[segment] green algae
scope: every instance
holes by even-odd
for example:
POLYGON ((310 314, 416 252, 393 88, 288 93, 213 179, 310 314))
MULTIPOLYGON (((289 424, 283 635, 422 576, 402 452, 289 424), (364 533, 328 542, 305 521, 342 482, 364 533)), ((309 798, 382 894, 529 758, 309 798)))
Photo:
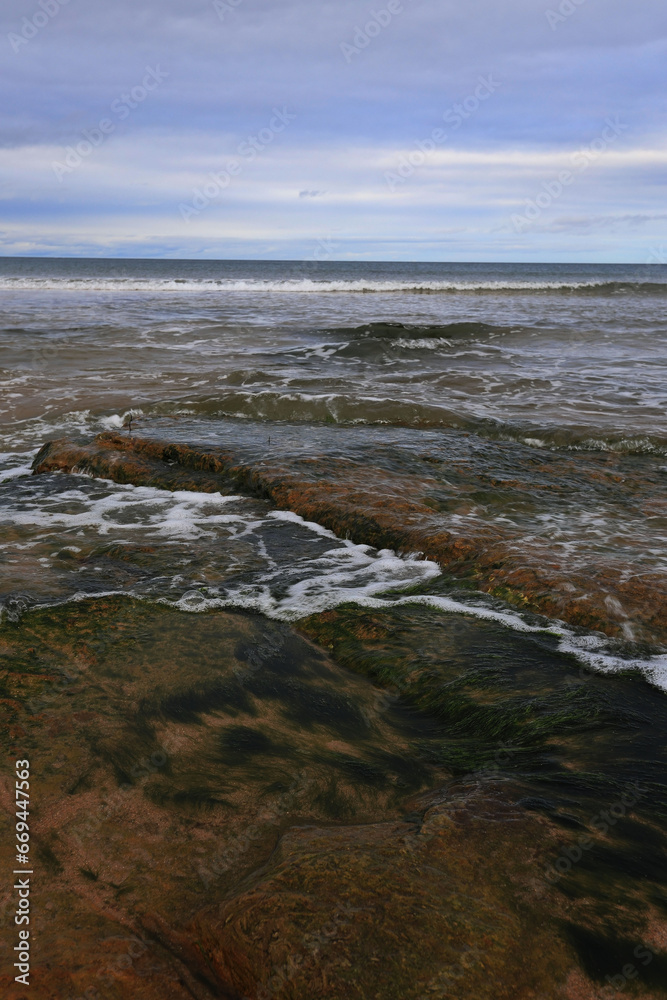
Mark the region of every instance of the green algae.
POLYGON ((621 699, 612 700, 606 696, 605 682, 576 683, 575 662, 553 650, 549 637, 526 639, 500 626, 484 623, 464 615, 453 616, 416 606, 405 605, 372 613, 352 606, 339 607, 336 611, 302 620, 299 624, 302 631, 330 650, 338 661, 396 692, 406 702, 436 718, 442 727, 437 742, 422 742, 421 750, 460 773, 475 770, 493 761, 499 746, 507 747, 508 769, 525 767, 529 759, 535 765, 557 755, 566 737, 631 727, 635 719, 631 708, 621 699))
MULTIPOLYGON (((349 606, 309 618, 298 626, 318 647, 289 628, 248 613, 213 612, 195 615, 116 596, 32 611, 0 629, 0 669, 10 696, 1 706, 12 723, 2 733, 6 755, 28 750, 41 765, 35 821, 50 878, 42 890, 57 909, 59 930, 42 952, 74 996, 61 928, 101 926, 87 916, 114 903, 113 919, 143 930, 174 974, 199 976, 206 996, 254 996, 269 982, 277 998, 333 997, 479 1000, 561 998, 570 974, 597 983, 618 972, 605 941, 652 948, 657 971, 664 957, 656 928, 667 913, 667 874, 664 837, 666 700, 656 691, 626 678, 582 676, 575 662, 559 653, 549 635, 520 635, 494 624, 409 604, 378 611, 349 606), (643 793, 603 836, 591 824, 636 780, 643 793), (563 874, 554 868, 586 835, 592 843, 563 874)), ((108 996, 113 1000, 132 995, 158 1000, 170 994, 155 971, 139 984, 129 971, 108 996)), ((97 929, 76 937, 78 968, 98 960, 97 929)), ((632 986, 642 995, 663 996, 655 979, 640 977, 632 986)), ((125 932, 118 923, 105 929, 106 940, 125 932)))
MULTIPOLYGON (((561 842, 544 867, 544 876, 564 902, 563 925, 588 975, 593 967, 597 939, 608 933, 622 937, 623 930, 634 929, 637 948, 658 914, 665 914, 667 897, 667 756, 663 737, 667 727, 667 700, 664 695, 628 674, 604 677, 582 672, 574 660, 557 652, 549 635, 519 635, 499 625, 406 603, 383 610, 367 610, 350 605, 300 621, 300 630, 331 651, 336 660, 400 695, 400 702, 437 720, 438 730, 416 739, 399 716, 391 721, 408 736, 411 750, 425 763, 447 767, 463 784, 517 781, 519 805, 542 816, 561 830, 561 842), (566 918, 579 913, 579 925, 566 918), (579 937, 569 926, 585 928, 579 937)), ((652 974, 632 986, 642 993, 661 984, 652 974)), ((618 971, 607 956, 600 967, 611 977, 618 971)), ((662 968, 657 947, 654 971, 662 968)))

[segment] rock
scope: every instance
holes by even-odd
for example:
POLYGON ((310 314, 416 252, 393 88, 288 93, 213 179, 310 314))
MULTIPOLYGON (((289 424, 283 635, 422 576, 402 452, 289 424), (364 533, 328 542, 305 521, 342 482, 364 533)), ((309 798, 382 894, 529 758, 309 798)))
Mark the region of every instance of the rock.
MULTIPOLYGON (((475 622, 435 628, 435 613, 413 608, 380 614, 348 609, 309 619, 302 628, 332 649, 336 659, 290 628, 247 613, 213 612, 196 615, 115 596, 30 611, 0 630, 5 807, 12 814, 14 760, 31 759, 31 839, 35 870, 32 983, 27 992, 3 972, 2 993, 12 1000, 235 998, 456 998, 460 1000, 597 997, 616 959, 648 946, 636 985, 643 997, 665 997, 664 840, 658 820, 665 810, 664 753, 657 752, 666 722, 657 691, 619 680, 606 702, 594 679, 582 714, 577 702, 547 726, 537 724, 557 707, 557 689, 568 686, 568 663, 545 647, 529 652, 526 640, 475 622), (633 773, 648 791, 605 835, 589 830, 591 817, 615 803, 633 773), (597 838, 563 876, 550 874, 585 833, 597 838), (598 700, 598 726, 591 740, 591 706, 598 700), (397 701, 374 685, 380 680, 402 695, 397 701), (498 730, 504 703, 510 721, 498 730), (507 753, 512 734, 520 751, 507 753)), ((12 895, 4 893, 2 911, 6 956, 12 934, 12 895)), ((12 840, 5 835, 0 852, 4 871, 12 871, 12 840)))
POLYGON ((603 560, 592 554, 588 566, 571 566, 567 554, 557 556, 552 545, 535 537, 530 544, 517 545, 518 529, 512 527, 511 518, 474 514, 501 501, 498 514, 533 508, 541 496, 557 506, 585 492, 588 507, 616 504, 624 510, 641 506, 650 512, 661 499, 661 485, 644 471, 625 470, 622 476, 609 464, 613 457, 596 455, 556 456, 514 447, 512 477, 507 470, 453 463, 450 468, 423 456, 423 474, 399 473, 378 462, 327 457, 309 458, 282 456, 268 459, 233 448, 200 447, 104 433, 87 446, 62 440, 46 444, 34 461, 35 473, 81 470, 116 481, 174 490, 232 493, 239 490, 271 501, 356 542, 406 553, 418 552, 435 561, 459 584, 485 591, 524 608, 607 634, 661 645, 667 644, 667 582, 658 572, 636 572, 622 561, 603 560))

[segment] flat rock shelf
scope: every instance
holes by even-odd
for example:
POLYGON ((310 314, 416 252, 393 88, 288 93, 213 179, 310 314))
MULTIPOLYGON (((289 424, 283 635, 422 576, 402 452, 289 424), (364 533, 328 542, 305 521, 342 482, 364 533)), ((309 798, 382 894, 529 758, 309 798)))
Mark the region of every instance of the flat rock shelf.
MULTIPOLYGON (((26 991, 6 976, 0 985, 10 1000, 187 1000, 309 1000, 314 996, 345 1000, 599 1000, 619 994, 667 998, 667 698, 636 672, 598 675, 562 649, 548 629, 521 632, 475 614, 409 602, 367 606, 352 601, 286 622, 241 607, 190 609, 128 593, 79 594, 76 600, 6 610, 0 629, 0 705, 4 760, 30 756, 33 771, 31 828, 38 884, 31 987, 26 991)), ((612 590, 636 629, 633 641, 659 644, 664 636, 664 604, 645 580, 646 594, 611 571, 580 592, 567 590, 558 565, 518 555, 499 527, 445 531, 444 509, 482 488, 461 456, 445 470, 442 455, 425 453, 401 470, 378 454, 375 464, 337 455, 306 459, 277 449, 269 460, 248 447, 216 447, 104 434, 92 442, 52 441, 36 456, 35 472, 71 484, 72 473, 177 492, 240 494, 303 516, 359 543, 422 553, 443 567, 442 587, 476 588, 536 615, 545 613, 617 638, 625 635, 612 590)), ((620 469, 603 456, 552 456, 513 444, 495 451, 507 463, 502 489, 520 494, 578 475, 588 490, 647 501, 655 486, 642 470, 620 469)), ((141 567, 151 552, 138 545, 103 557, 141 567)), ((2 865, 11 871, 10 837, 3 837, 2 865)), ((10 897, 2 901, 4 922, 11 921, 10 897)))

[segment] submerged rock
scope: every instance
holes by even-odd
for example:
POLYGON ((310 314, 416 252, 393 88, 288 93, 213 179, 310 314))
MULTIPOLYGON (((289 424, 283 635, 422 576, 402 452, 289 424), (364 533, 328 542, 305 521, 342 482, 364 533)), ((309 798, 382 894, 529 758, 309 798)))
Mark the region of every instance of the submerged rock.
MULTIPOLYGON (((597 998, 636 965, 631 987, 644 997, 667 997, 667 868, 661 824, 667 812, 664 741, 667 701, 650 687, 624 679, 580 678, 572 663, 548 648, 548 639, 521 638, 496 626, 408 607, 380 613, 351 608, 312 617, 301 626, 317 643, 256 614, 233 612, 190 613, 116 596, 31 611, 0 629, 4 760, 31 759, 31 831, 36 873, 33 974, 29 991, 1 977, 3 996, 89 1000, 219 998, 307 1000, 313 996, 367 1000, 597 998), (633 782, 639 784, 632 804, 617 807, 633 782), (610 810, 606 832, 593 821, 610 810)), ((13 869, 9 836, 0 849, 5 871, 13 869)), ((5 929, 12 923, 11 892, 2 901, 5 929)))
MULTIPOLYGON (((239 490, 267 499, 356 542, 403 552, 418 552, 435 561, 460 584, 482 590, 525 608, 614 636, 664 645, 667 641, 667 581, 658 571, 634 565, 612 551, 603 556, 593 548, 575 561, 567 538, 559 550, 530 527, 543 518, 559 517, 584 495, 587 510, 607 509, 613 522, 613 512, 638 512, 645 519, 660 515, 663 489, 656 472, 637 466, 628 457, 596 454, 559 455, 521 446, 486 442, 483 463, 458 455, 450 462, 428 455, 415 456, 408 470, 378 454, 364 458, 263 456, 238 448, 201 447, 105 433, 86 446, 63 440, 47 443, 35 459, 34 472, 83 471, 119 482, 176 490, 231 493, 239 490)), ((643 536, 626 540, 634 555, 644 542, 643 536)), ((589 542, 578 541, 584 552, 589 542)))

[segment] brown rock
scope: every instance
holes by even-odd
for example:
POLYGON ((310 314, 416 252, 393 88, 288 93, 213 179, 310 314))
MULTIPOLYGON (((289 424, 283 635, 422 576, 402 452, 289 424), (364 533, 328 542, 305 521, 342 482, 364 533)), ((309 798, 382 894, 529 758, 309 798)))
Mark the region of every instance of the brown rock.
POLYGON ((341 537, 402 553, 421 552, 459 580, 523 607, 582 627, 655 643, 667 644, 667 581, 657 573, 635 571, 635 567, 591 557, 590 567, 571 567, 566 556, 556 560, 552 546, 537 539, 530 545, 516 545, 517 531, 493 519, 471 518, 456 526, 447 515, 469 496, 477 498, 482 490, 500 490, 506 504, 522 507, 542 492, 561 499, 575 489, 597 490, 602 501, 611 496, 625 506, 643 503, 647 510, 660 501, 657 484, 642 474, 618 476, 609 466, 610 457, 590 455, 544 459, 542 453, 526 458, 525 479, 496 477, 463 467, 451 470, 459 479, 445 502, 441 480, 399 474, 369 464, 330 458, 287 461, 249 461, 231 449, 201 448, 106 433, 85 447, 62 440, 46 444, 35 460, 35 472, 81 470, 113 480, 168 489, 193 489, 205 492, 249 492, 328 527, 341 537), (425 504, 420 498, 429 490, 441 499, 425 504))

